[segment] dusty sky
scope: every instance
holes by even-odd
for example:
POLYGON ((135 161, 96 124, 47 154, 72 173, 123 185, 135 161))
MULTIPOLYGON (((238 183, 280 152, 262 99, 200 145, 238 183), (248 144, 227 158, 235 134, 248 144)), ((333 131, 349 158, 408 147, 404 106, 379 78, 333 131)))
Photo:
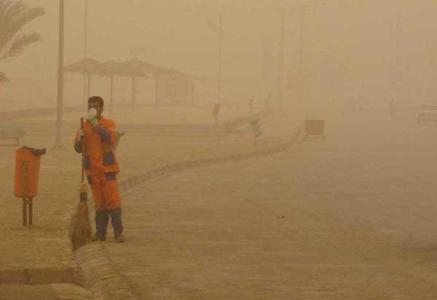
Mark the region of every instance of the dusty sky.
MULTIPOLYGON (((215 80, 217 72, 217 34, 209 25, 217 22, 218 13, 222 10, 224 27, 223 57, 224 97, 228 99, 245 99, 253 95, 262 99, 268 90, 274 90, 278 71, 279 11, 282 6, 288 9, 286 28, 286 70, 291 96, 296 88, 299 75, 299 5, 304 4, 305 10, 303 33, 305 97, 312 101, 359 99, 369 102, 376 102, 394 95, 407 104, 413 97, 420 102, 430 102, 434 99, 436 71, 435 35, 437 4, 430 0, 413 1, 335 0, 316 1, 232 0, 89 0, 89 19, 88 56, 102 60, 121 60, 131 58, 136 54, 138 58, 157 64, 208 78, 206 97, 213 98, 215 94, 215 80)), ((2 89, 0 97, 20 101, 32 95, 36 103, 53 103, 55 99, 58 0, 25 0, 31 6, 43 6, 46 10, 46 15, 28 25, 26 29, 42 33, 43 41, 30 47, 17 57, 0 63, 0 70, 7 72, 12 82, 2 89)), ((84 10, 84 0, 66 0, 65 59, 66 64, 83 58, 84 10)), ((78 95, 77 90, 83 90, 78 76, 66 75, 66 99, 73 103, 78 95)), ((104 81, 95 80, 95 93, 103 90, 104 81)))

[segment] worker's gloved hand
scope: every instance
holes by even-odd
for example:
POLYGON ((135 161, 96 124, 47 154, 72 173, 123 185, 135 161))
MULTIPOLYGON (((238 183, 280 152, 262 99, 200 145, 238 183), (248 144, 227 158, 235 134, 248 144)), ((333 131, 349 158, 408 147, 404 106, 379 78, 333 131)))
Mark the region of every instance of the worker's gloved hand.
POLYGON ((110 142, 111 140, 111 135, 109 131, 104 127, 103 126, 98 124, 98 125, 95 126, 95 130, 100 136, 103 142, 110 142))
POLYGON ((87 116, 86 117, 87 121, 94 127, 98 124, 97 113, 97 111, 93 108, 91 108, 88 112, 87 116))
POLYGON ((80 138, 85 136, 84 131, 83 129, 79 129, 77 132, 77 136, 80 137, 80 138))

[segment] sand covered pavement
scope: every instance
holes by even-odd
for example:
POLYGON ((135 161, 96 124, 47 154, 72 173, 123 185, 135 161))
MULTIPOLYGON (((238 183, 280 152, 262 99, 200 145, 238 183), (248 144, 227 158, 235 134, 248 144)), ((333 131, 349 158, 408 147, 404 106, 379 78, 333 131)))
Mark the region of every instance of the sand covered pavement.
POLYGON ((354 117, 330 120, 327 141, 300 143, 280 154, 186 171, 152 183, 130 194, 125 200, 124 211, 127 243, 123 244, 104 243, 114 266, 138 299, 342 299, 435 299, 437 295, 437 225, 435 195, 435 156, 437 145, 435 128, 420 127, 408 122, 393 121, 374 114, 372 120, 354 117))
MULTIPOLYGON (((15 147, 1 147, 1 180, 0 191, 3 205, 0 214, 0 225, 2 229, 0 268, 0 284, 6 284, 11 289, 15 285, 49 285, 53 284, 70 285, 74 288, 83 284, 81 271, 74 257, 68 237, 70 218, 78 201, 78 189, 80 185, 80 157, 72 149, 72 139, 79 123, 80 114, 73 113, 65 115, 64 150, 53 150, 54 117, 36 117, 17 120, 25 129, 27 133, 21 144, 37 148, 47 147, 47 153, 41 159, 39 194, 34 201, 34 226, 30 228, 23 228, 21 214, 21 200, 14 197, 13 190, 15 159, 15 147)), ((207 158, 254 151, 254 147, 251 132, 246 130, 237 135, 207 138, 187 137, 180 138, 168 137, 151 137, 143 134, 138 128, 139 121, 151 123, 151 115, 156 123, 167 124, 166 118, 177 124, 182 124, 190 120, 202 124, 211 117, 208 109, 195 109, 180 113, 180 109, 176 109, 177 113, 168 108, 162 108, 158 111, 153 108, 143 108, 134 112, 127 110, 113 117, 120 124, 127 125, 117 154, 122 167, 119 180, 124 180, 140 172, 173 163, 199 158, 207 158), (136 123, 135 132, 129 132, 129 124, 136 123)), ((257 145, 257 150, 274 145, 282 140, 281 134, 269 134, 268 129, 257 145)), ((246 115, 248 112, 231 112, 229 118, 246 115)))

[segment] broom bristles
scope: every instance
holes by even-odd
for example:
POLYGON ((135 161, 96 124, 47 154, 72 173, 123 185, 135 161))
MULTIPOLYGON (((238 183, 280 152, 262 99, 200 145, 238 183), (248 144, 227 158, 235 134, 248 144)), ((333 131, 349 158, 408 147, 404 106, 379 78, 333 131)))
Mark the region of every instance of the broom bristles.
MULTIPOLYGON (((80 191, 80 201, 78 205, 76 213, 73 220, 72 236, 71 237, 73 248, 75 250, 83 246, 91 241, 91 228, 90 219, 87 201, 87 192, 88 188, 86 183, 84 181, 84 163, 85 145, 85 141, 83 137, 81 137, 82 155, 82 183, 80 191)), ((83 124, 83 118, 81 118, 80 124, 82 131, 84 127, 83 124)))
POLYGON ((90 242, 91 238, 91 228, 89 212, 87 203, 81 201, 78 206, 76 213, 73 220, 72 241, 74 251, 75 250, 81 247, 90 242))
POLYGON ((88 185, 86 183, 82 183, 80 190, 80 193, 87 193, 88 191, 88 185))

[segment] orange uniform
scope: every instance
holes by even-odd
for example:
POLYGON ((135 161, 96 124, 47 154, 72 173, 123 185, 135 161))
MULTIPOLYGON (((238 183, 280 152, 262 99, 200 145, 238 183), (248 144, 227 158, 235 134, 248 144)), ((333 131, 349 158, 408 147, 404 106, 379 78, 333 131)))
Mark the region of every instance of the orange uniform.
MULTIPOLYGON (((110 210, 117 209, 121 207, 120 195, 118 189, 118 185, 116 180, 116 176, 120 170, 119 165, 115 156, 114 148, 116 141, 115 123, 112 120, 101 117, 96 127, 92 126, 87 120, 84 124, 84 134, 85 156, 84 168, 93 193, 96 210, 110 210)), ((78 134, 75 139, 75 150, 80 153, 82 148, 80 137, 78 134)))

